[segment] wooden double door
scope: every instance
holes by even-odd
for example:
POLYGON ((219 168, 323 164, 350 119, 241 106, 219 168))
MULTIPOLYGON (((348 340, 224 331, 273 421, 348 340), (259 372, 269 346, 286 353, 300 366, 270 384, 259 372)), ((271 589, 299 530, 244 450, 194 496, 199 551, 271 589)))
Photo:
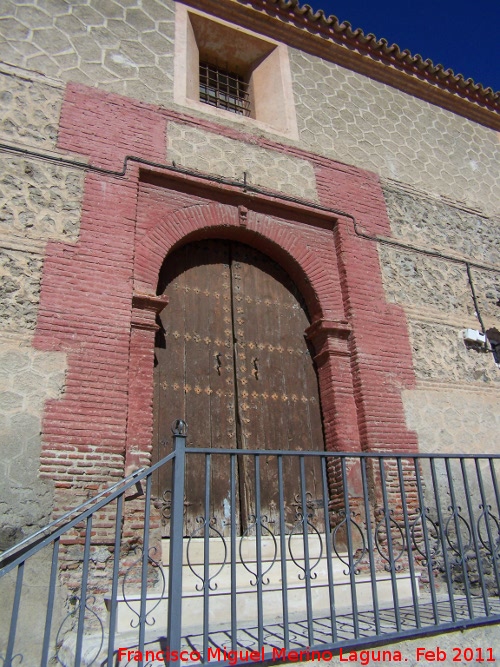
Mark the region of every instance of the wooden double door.
MULTIPOLYGON (((321 414, 316 373, 304 333, 309 324, 303 301, 296 287, 281 267, 260 252, 236 242, 207 240, 186 245, 167 257, 160 279, 160 292, 169 296, 169 303, 162 313, 155 351, 155 459, 159 459, 171 451, 171 421, 182 417, 188 424, 187 442, 189 447, 272 450, 324 450, 321 414)), ((229 456, 212 456, 208 478, 210 482, 210 514, 220 524, 228 523, 231 513, 235 513, 242 530, 249 526, 256 511, 256 473, 254 456, 237 456, 235 468, 237 499, 231 508, 229 456)), ((190 455, 187 462, 186 481, 186 529, 188 534, 199 528, 198 517, 204 516, 206 460, 203 455, 190 455)), ((261 456, 259 474, 261 511, 277 533, 278 465, 276 456, 261 456)), ((288 528, 292 525, 302 503, 299 461, 284 457, 282 475, 288 528)), ((308 459, 304 469, 308 500, 313 504, 323 494, 319 464, 308 459)), ((170 486, 169 476, 160 474, 156 482, 156 494, 161 497, 170 486)))

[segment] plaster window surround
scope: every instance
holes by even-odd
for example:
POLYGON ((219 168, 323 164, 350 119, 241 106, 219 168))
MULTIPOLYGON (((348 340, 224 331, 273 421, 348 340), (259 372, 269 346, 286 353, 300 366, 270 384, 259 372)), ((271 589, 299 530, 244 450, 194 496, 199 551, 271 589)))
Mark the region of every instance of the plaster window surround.
POLYGON ((222 118, 257 127, 293 138, 299 138, 292 89, 292 81, 287 47, 239 27, 188 8, 177 2, 176 9, 176 28, 174 78, 174 99, 177 104, 222 118), (248 115, 239 114, 235 111, 217 107, 200 99, 200 66, 203 62, 221 71, 234 73, 248 86, 248 115))

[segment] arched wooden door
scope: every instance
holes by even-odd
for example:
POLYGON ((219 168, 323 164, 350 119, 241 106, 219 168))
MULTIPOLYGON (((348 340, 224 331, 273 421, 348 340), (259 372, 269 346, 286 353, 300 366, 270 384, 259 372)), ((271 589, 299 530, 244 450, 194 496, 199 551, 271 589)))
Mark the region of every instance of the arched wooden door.
MULTIPOLYGON (((252 248, 235 242, 207 240, 186 245, 167 258, 160 279, 160 291, 169 296, 169 303, 161 315, 161 329, 157 337, 155 375, 155 460, 165 456, 171 448, 170 425, 175 418, 183 418, 188 424, 188 446, 270 450, 324 450, 324 445, 317 378, 304 334, 309 322, 301 296, 287 274, 272 260, 252 248)), ((204 515, 204 456, 192 456, 187 466, 186 489, 186 516, 188 533, 197 529, 196 517, 204 515)), ((255 462, 250 456, 238 457, 237 477, 238 501, 234 509, 242 525, 247 525, 251 515, 255 513, 255 462)), ((216 457, 211 468, 211 514, 222 522, 228 521, 229 485, 229 461, 216 457)), ((260 471, 262 511, 272 524, 276 517, 278 494, 276 457, 261 457, 260 471)), ((287 525, 293 524, 300 492, 298 462, 284 459, 284 481, 287 525)), ((307 466, 307 490, 311 501, 322 496, 320 468, 309 459, 307 466)), ((169 480, 159 477, 156 492, 159 497, 169 488, 169 480)))

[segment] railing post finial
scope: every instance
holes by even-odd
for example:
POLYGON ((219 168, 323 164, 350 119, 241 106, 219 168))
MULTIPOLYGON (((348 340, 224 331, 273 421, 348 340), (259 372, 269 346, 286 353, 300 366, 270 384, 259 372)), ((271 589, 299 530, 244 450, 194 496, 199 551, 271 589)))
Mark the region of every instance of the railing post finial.
POLYGON ((171 429, 174 436, 180 436, 185 437, 187 436, 188 426, 185 421, 181 419, 177 419, 172 422, 171 429))

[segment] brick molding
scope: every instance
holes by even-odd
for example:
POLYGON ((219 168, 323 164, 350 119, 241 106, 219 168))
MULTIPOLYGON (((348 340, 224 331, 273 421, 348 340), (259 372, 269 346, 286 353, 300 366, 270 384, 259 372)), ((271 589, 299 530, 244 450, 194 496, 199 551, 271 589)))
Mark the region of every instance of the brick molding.
MULTIPOLYGON (((336 451, 416 451, 416 435, 406 428, 401 392, 415 385, 406 320, 400 307, 386 303, 376 245, 357 237, 349 221, 258 195, 247 196, 221 184, 199 183, 187 175, 172 176, 160 170, 131 168, 124 178, 93 174, 86 176, 80 238, 76 244, 49 243, 44 267, 35 345, 40 349, 66 351, 68 362, 67 390, 61 399, 47 402, 43 426, 42 474, 49 474, 61 491, 100 488, 133 469, 150 463, 153 426, 153 374, 156 315, 168 304, 165 298, 156 296, 159 272, 171 251, 188 242, 204 238, 229 239, 245 243, 270 256, 286 270, 303 295, 312 323, 306 332, 315 349, 327 450, 336 451)), ((86 106, 101 109, 86 125, 84 135, 72 91, 62 114, 59 141, 62 147, 83 152, 96 163, 116 166, 125 154, 133 154, 165 162, 163 111, 148 106, 146 117, 151 126, 158 124, 149 142, 138 143, 134 132, 143 122, 144 106, 126 100, 106 112, 102 93, 88 88, 86 106), (113 148, 105 130, 105 123, 120 127, 121 142, 113 148)), ((316 164, 317 187, 323 204, 352 210, 365 229, 391 235, 380 185, 372 173, 320 159, 316 164)))

